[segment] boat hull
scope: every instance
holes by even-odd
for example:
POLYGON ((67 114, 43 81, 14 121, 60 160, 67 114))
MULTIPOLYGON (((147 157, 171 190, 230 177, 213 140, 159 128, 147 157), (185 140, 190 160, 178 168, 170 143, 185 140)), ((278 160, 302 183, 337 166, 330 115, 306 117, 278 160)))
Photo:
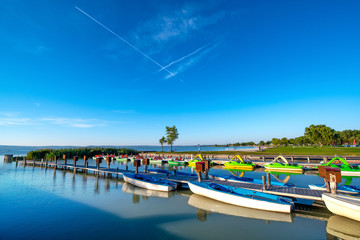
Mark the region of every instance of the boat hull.
POLYGON ((170 191, 175 190, 177 185, 173 186, 169 186, 165 185, 157 184, 144 181, 133 178, 128 177, 124 175, 123 176, 124 181, 125 181, 138 187, 139 187, 152 190, 169 192, 170 191))
POLYGON ((279 212, 290 213, 292 206, 287 204, 276 203, 254 199, 238 196, 222 192, 213 190, 199 186, 189 182, 188 184, 192 192, 215 200, 231 204, 238 206, 245 207, 262 210, 268 211, 279 212))
POLYGON ((288 168, 272 167, 265 167, 266 171, 282 172, 297 173, 303 173, 303 169, 295 168, 288 168))
POLYGON ((336 195, 328 193, 324 193, 322 196, 323 200, 324 201, 326 206, 332 213, 352 219, 357 220, 355 221, 360 221, 360 198, 352 197, 340 194, 336 195))
MULTIPOLYGON (((358 191, 353 191, 344 189, 339 186, 338 187, 337 191, 341 193, 352 194, 359 194, 360 192, 358 191)), ((319 190, 326 191, 326 187, 323 186, 313 185, 312 184, 310 185, 309 186, 310 189, 319 190)))

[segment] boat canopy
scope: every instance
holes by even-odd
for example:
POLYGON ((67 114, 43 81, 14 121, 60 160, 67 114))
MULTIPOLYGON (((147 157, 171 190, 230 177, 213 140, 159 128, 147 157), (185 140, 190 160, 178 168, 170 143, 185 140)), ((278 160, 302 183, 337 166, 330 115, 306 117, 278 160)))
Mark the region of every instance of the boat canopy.
POLYGON ((330 164, 334 164, 342 162, 341 163, 347 166, 351 166, 350 165, 344 158, 339 157, 335 157, 327 163, 322 165, 323 166, 329 166, 330 164))
POLYGON ((286 164, 290 164, 289 163, 286 159, 286 158, 282 156, 279 156, 275 158, 271 163, 275 163, 279 161, 281 163, 280 159, 281 160, 286 164))

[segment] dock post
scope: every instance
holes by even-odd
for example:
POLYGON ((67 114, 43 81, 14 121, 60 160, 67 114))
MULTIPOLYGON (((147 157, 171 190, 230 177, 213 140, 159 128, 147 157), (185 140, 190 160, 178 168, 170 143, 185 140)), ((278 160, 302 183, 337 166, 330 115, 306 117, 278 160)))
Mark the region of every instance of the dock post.
POLYGON ((110 164, 112 159, 109 155, 108 157, 107 155, 106 160, 108 168, 110 168, 110 164))
POLYGON ((59 157, 55 156, 54 155, 55 164, 54 168, 57 169, 57 158, 59 157))
POLYGON ((76 167, 78 159, 78 156, 74 156, 73 158, 74 162, 74 167, 76 167))
POLYGON ((100 167, 100 165, 101 161, 102 163, 102 158, 100 157, 98 158, 96 158, 96 167, 98 171, 100 167))
MULTIPOLYGON (((85 154, 83 157, 84 161, 84 168, 87 168, 87 162, 88 158, 85 154)), ((82 171, 86 172, 88 170, 85 169, 82 171)))
POLYGON ((271 187, 271 182, 270 173, 268 173, 266 174, 267 182, 267 189, 271 187))
POLYGON ((18 165, 18 159, 16 157, 16 168, 18 165))
POLYGON ((263 190, 266 190, 266 177, 264 176, 262 176, 263 190))
POLYGON ((205 170, 204 175, 205 175, 205 179, 208 179, 208 175, 210 167, 210 160, 205 160, 204 163, 205 170))
POLYGON ((147 166, 149 165, 150 161, 148 158, 144 158, 142 161, 142 163, 145 167, 144 172, 147 173, 147 166))
POLYGON ((310 162, 310 157, 307 157, 307 160, 309 164, 310 162))
POLYGON ((196 171, 198 175, 198 181, 201 182, 202 180, 202 173, 204 172, 205 168, 205 163, 203 162, 196 162, 196 171))
POLYGON ((141 160, 137 159, 135 161, 134 159, 135 173, 136 174, 138 174, 138 169, 140 165, 140 161, 141 160))
POLYGON ((119 173, 118 175, 119 168, 117 166, 116 173, 117 171, 116 178, 118 178, 119 173))
POLYGON ((265 156, 262 156, 262 161, 265 162, 265 156))
POLYGON ((25 167, 26 165, 26 157, 23 157, 24 165, 25 167))
POLYGON ((333 194, 337 194, 337 185, 336 176, 332 174, 330 174, 330 185, 331 193, 333 194))
POLYGON ((66 170, 67 160, 65 153, 63 156, 64 164, 64 170, 66 170))
POLYGON ((291 157, 291 161, 293 165, 294 163, 294 157, 291 157))
MULTIPOLYGON (((44 159, 42 158, 41 157, 40 167, 43 167, 43 163, 44 159)), ((35 160, 34 162, 34 167, 35 165, 35 160)))

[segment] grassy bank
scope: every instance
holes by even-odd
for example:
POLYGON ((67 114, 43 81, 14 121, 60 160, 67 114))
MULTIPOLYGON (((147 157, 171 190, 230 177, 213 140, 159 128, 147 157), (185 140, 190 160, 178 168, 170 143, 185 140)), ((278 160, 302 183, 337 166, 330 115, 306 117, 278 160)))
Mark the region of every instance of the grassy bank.
MULTIPOLYGON (((202 151, 201 154, 212 155, 222 154, 229 155, 239 154, 242 155, 327 155, 331 156, 335 155, 344 156, 360 156, 360 147, 355 148, 351 147, 322 147, 324 148, 316 147, 276 147, 278 148, 265 149, 267 150, 257 152, 235 151, 202 151)), ((197 152, 182 152, 182 154, 197 154, 197 152)), ((164 154, 172 154, 168 152, 164 152, 164 154)), ((175 152, 178 153, 180 152, 175 152)))

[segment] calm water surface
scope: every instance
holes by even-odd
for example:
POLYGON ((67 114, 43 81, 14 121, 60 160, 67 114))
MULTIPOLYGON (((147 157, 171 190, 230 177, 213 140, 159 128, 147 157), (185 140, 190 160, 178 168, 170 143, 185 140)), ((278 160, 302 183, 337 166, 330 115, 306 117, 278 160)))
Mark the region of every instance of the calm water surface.
MULTIPOLYGON (((179 190, 174 193, 161 193, 138 188, 115 179, 108 179, 90 174, 74 174, 70 171, 64 171, 51 169, 15 166, 15 163, 3 163, 3 156, 0 156, 0 239, 95 239, 99 238, 152 239, 280 239, 331 239, 339 234, 339 222, 347 224, 352 229, 359 229, 360 223, 335 216, 329 218, 315 219, 293 215, 272 213, 236 207, 207 199, 193 194, 188 190, 179 190)), ((305 186, 309 183, 322 183, 321 179, 315 175, 291 175, 288 181, 299 186, 305 186)), ((264 172, 247 172, 244 176, 261 178, 264 172)), ((211 169, 211 173, 231 174, 223 169, 211 169)), ((113 167, 125 168, 125 164, 114 162, 113 167)), ((353 179, 352 184, 359 185, 359 179, 353 179)), ((279 180, 285 179, 286 175, 279 175, 279 180)), ((181 170, 191 172, 190 167, 181 170)), ((344 234, 355 234, 350 230, 344 234)))

